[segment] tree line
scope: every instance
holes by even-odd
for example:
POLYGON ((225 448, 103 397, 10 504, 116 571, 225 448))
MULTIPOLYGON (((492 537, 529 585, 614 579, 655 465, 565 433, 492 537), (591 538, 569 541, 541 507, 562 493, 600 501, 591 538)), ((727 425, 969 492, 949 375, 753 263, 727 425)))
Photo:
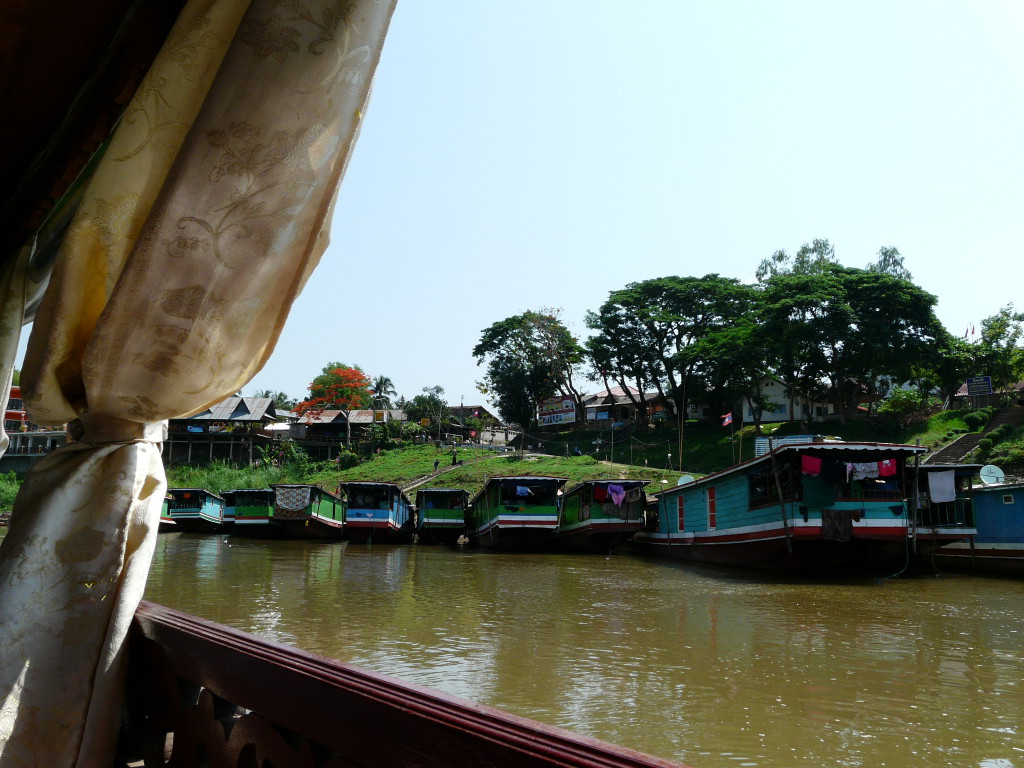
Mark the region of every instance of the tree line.
MULTIPOLYGON (((299 415, 334 410, 350 411, 363 409, 388 410, 394 409, 403 411, 409 421, 406 425, 387 419, 369 426, 369 438, 378 445, 424 433, 440 436, 455 423, 442 386, 424 387, 421 393, 409 398, 399 396, 391 378, 384 375, 370 376, 359 366, 335 361, 327 363, 309 385, 307 398, 300 401, 290 398, 286 393, 262 390, 255 393, 256 397, 272 398, 276 408, 293 412, 299 415)), ((479 431, 490 425, 485 415, 459 419, 460 425, 479 431)), ((351 444, 350 424, 346 444, 351 444)))
POLYGON ((589 337, 582 340, 571 333, 554 309, 531 310, 496 322, 484 330, 472 353, 485 372, 477 387, 494 401, 505 419, 527 429, 535 424, 539 401, 552 396, 570 397, 582 413, 580 380, 600 381, 607 390, 619 385, 637 409, 640 424, 647 424, 652 393, 671 404, 676 414, 684 413, 695 399, 727 410, 741 399, 749 404, 759 431, 759 412, 769 404, 762 388, 767 380, 781 381, 789 401, 791 419, 796 398, 831 399, 843 421, 851 416, 861 402, 886 395, 890 387, 908 385, 923 398, 952 396, 969 376, 990 375, 997 390, 1024 378, 1024 354, 1020 347, 1024 316, 1008 305, 981 322, 980 335, 971 340, 949 333, 935 316, 936 297, 914 283, 897 248, 883 247, 864 269, 840 265, 830 242, 822 239, 803 244, 793 255, 781 250, 760 262, 752 284, 715 274, 693 277, 670 276, 631 283, 611 293, 598 310, 586 313, 589 337))

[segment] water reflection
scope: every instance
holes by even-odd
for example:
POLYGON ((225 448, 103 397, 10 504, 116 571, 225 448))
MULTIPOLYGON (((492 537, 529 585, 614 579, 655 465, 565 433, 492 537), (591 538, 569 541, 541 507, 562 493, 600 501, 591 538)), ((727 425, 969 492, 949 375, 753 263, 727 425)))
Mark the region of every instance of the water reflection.
POLYGON ((175 534, 160 537, 146 599, 433 688, 697 766, 978 766, 982 768, 1024 768, 1021 618, 1024 614, 1024 582, 957 576, 873 582, 806 582, 634 557, 536 556, 426 547, 254 541, 175 534))

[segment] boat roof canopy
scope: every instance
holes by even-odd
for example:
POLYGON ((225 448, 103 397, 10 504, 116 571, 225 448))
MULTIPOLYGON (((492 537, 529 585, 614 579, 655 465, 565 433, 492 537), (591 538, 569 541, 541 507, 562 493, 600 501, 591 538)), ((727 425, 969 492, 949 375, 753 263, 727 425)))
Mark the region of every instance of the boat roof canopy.
POLYGON ((168 493, 172 495, 197 493, 195 494, 203 494, 220 499, 221 495, 202 488, 169 488, 168 493))
POLYGON ((925 446, 901 444, 852 442, 828 441, 813 443, 783 444, 761 458, 770 460, 771 452, 778 456, 788 453, 803 454, 825 458, 842 458, 851 462, 877 461, 889 456, 899 455, 908 456, 925 453, 929 450, 925 446))
POLYGON ((938 464, 922 464, 919 469, 923 472, 934 472, 954 470, 956 474, 963 475, 965 474, 970 475, 978 474, 984 465, 979 463, 977 464, 952 464, 948 465, 938 464))
POLYGON ((488 488, 495 486, 524 485, 546 487, 554 489, 559 489, 567 482, 569 478, 550 476, 527 475, 523 476, 494 476, 489 478, 477 494, 471 499, 472 505, 487 492, 488 488))
POLYGON ((649 484, 651 480, 625 479, 604 479, 600 480, 590 480, 579 483, 565 492, 564 496, 570 496, 581 492, 588 487, 615 485, 619 485, 625 488, 630 488, 643 487, 649 484))
POLYGON ((688 489, 720 480, 724 476, 735 473, 743 473, 766 466, 770 467, 773 458, 787 458, 805 455, 827 459, 840 460, 850 463, 860 463, 875 462, 890 458, 904 458, 928 452, 926 447, 918 445, 862 442, 846 442, 837 440, 808 443, 788 443, 777 446, 772 451, 721 471, 709 474, 686 484, 673 486, 652 494, 653 498, 684 487, 688 489))
POLYGON ((350 491, 368 491, 381 490, 386 491, 397 490, 401 497, 411 503, 410 499, 399 484, 379 481, 343 481, 339 483, 339 490, 344 491, 347 495, 350 491))

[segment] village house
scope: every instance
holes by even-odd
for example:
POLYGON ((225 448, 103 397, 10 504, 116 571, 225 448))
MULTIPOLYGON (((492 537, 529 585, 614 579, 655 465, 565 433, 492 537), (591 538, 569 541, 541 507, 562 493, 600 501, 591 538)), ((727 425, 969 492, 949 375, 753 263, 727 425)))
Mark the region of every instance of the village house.
POLYGON ((186 418, 171 419, 168 424, 168 436, 163 445, 163 457, 165 465, 182 464, 203 464, 218 460, 247 464, 259 457, 259 446, 269 445, 273 438, 267 428, 278 422, 278 414, 271 398, 232 396, 201 412, 186 418))

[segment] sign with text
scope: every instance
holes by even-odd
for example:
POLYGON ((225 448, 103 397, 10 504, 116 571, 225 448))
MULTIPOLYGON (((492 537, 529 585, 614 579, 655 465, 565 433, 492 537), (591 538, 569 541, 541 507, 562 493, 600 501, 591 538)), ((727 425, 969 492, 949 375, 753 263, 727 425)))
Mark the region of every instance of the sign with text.
POLYGON ((576 421, 576 412, 573 399, 562 396, 558 396, 541 400, 538 409, 538 422, 542 425, 572 423, 576 421))
POLYGON ((993 393, 992 382, 992 378, 988 376, 969 377, 966 382, 967 388, 967 395, 972 396, 989 395, 993 393))

